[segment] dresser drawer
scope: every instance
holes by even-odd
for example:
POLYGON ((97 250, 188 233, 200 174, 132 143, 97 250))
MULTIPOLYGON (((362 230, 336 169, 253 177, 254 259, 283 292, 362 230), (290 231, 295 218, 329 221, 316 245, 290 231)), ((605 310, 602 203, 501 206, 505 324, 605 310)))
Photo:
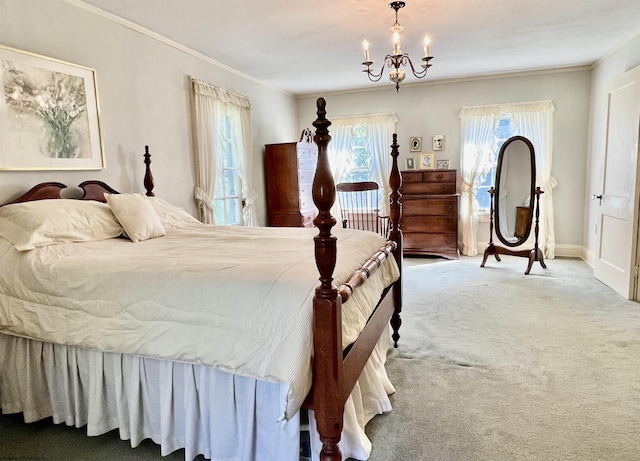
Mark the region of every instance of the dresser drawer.
POLYGON ((438 250, 446 249, 457 250, 457 234, 451 233, 428 233, 408 232, 403 234, 403 246, 405 250, 423 249, 427 251, 429 249, 433 250, 440 249, 438 250))
POLYGON ((431 216, 403 216, 401 220, 400 226, 404 233, 415 232, 424 232, 435 233, 450 232, 457 233, 457 217, 431 216))
POLYGON ((298 167, 299 171, 304 171, 308 172, 315 173, 317 163, 317 159, 313 158, 302 157, 301 159, 299 156, 298 161, 298 167))
POLYGON ((456 194, 456 187, 455 183, 424 182, 422 183, 404 183, 404 181, 400 191, 403 196, 412 195, 423 195, 421 194, 437 195, 456 194))
POLYGON ((456 170, 428 170, 430 171, 406 172, 402 172, 402 183, 401 192, 403 195, 418 194, 456 194, 456 170))
POLYGON ((317 215, 317 211, 311 211, 313 212, 309 212, 303 213, 302 218, 302 226, 305 227, 309 228, 314 227, 313 221, 317 215))
POLYGON ((416 198, 409 196, 402 198, 402 216, 408 216, 418 215, 423 216, 439 216, 443 215, 450 216, 457 216, 458 210, 458 197, 457 196, 439 197, 416 197, 416 198))

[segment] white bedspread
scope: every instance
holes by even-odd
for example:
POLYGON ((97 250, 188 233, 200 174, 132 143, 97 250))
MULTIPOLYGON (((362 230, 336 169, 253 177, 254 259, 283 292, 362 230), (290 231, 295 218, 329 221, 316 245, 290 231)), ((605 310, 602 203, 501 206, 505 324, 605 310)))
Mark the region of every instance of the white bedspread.
MULTIPOLYGON (((294 415, 309 391, 311 380, 312 331, 312 300, 318 277, 313 248, 314 229, 224 227, 195 224, 168 231, 165 237, 135 243, 123 238, 94 242, 53 245, 21 253, 0 238, 0 332, 54 343, 79 346, 102 351, 133 354, 210 365, 225 371, 272 382, 285 382, 288 388, 281 396, 281 418, 294 415)), ((398 270, 393 258, 388 258, 378 272, 343 306, 344 338, 345 345, 354 340, 385 287, 398 278, 398 270)), ((372 233, 335 228, 334 233, 338 238, 338 261, 334 275, 337 283, 341 283, 384 244, 384 239, 372 233)))

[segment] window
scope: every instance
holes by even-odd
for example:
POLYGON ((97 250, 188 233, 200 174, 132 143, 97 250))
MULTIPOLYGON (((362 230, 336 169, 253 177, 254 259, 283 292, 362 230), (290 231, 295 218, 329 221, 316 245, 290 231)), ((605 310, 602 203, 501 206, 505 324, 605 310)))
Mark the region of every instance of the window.
POLYGON ((365 125, 353 125, 351 129, 352 141, 350 150, 348 153, 349 157, 344 170, 338 180, 338 182, 348 182, 375 181, 371 166, 372 166, 371 156, 368 151, 367 134, 367 129, 365 125))
POLYGON ((214 197, 214 213, 216 225, 242 225, 242 200, 240 195, 241 189, 240 175, 238 173, 238 157, 235 146, 230 117, 224 116, 222 122, 223 126, 220 132, 220 143, 219 154, 216 159, 217 163, 217 170, 214 197))
POLYGON ((252 186, 253 164, 251 141, 251 105, 248 98, 192 77, 191 84, 193 100, 194 131, 195 137, 194 153, 195 179, 194 195, 198 208, 198 217, 204 223, 209 224, 254 226, 258 225, 255 204, 258 196, 252 186))
POLYGON ((479 212, 489 212, 491 197, 488 192, 490 188, 495 186, 495 178, 498 156, 501 147, 505 141, 515 134, 513 127, 513 121, 510 115, 503 114, 499 119, 494 133, 495 139, 495 148, 490 155, 488 159, 489 166, 486 175, 479 185, 476 191, 476 198, 478 205, 479 212))
POLYGON ((328 155, 335 183, 369 181, 376 182, 379 186, 379 201, 378 205, 381 215, 387 216, 389 212, 389 205, 388 200, 382 198, 389 192, 389 176, 391 169, 391 158, 389 151, 397 119, 394 114, 376 114, 348 117, 332 120, 332 139, 328 146, 328 155))

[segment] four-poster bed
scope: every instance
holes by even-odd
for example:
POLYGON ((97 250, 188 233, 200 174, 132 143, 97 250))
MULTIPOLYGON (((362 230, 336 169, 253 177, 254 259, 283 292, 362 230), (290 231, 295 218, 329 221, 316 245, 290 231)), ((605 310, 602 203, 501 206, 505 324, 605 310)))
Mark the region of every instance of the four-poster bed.
MULTIPOLYGON (((111 222, 98 233, 66 228, 53 239, 38 222, 36 236, 22 236, 12 219, 33 212, 55 221, 59 207, 69 207, 68 222, 87 210, 77 202, 91 202, 92 212, 109 221, 109 205, 132 241, 131 213, 120 216, 113 205, 118 201, 128 204, 133 194, 122 194, 100 181, 86 181, 79 186, 84 193, 80 200, 62 199, 63 183, 42 183, 0 209, 0 263, 13 264, 15 272, 0 270, 0 360, 7 364, 0 379, 0 404, 3 412, 27 411, 18 394, 65 400, 55 394, 57 383, 68 378, 50 363, 65 355, 78 369, 82 360, 97 360, 88 368, 99 368, 98 384, 87 378, 91 395, 78 394, 85 409, 68 409, 68 400, 58 404, 72 415, 57 415, 58 422, 94 427, 95 434, 118 427, 122 438, 138 439, 158 436, 146 421, 137 434, 132 421, 123 421, 135 410, 109 407, 110 391, 121 401, 148 398, 157 403, 167 391, 171 401, 188 400, 199 421, 208 410, 209 393, 196 390, 222 379, 248 380, 253 389, 266 385, 274 403, 264 412, 256 402, 254 411, 276 426, 247 445, 246 459, 296 459, 290 448, 290 432, 299 430, 299 408, 312 409, 321 445, 320 461, 341 461, 340 443, 347 402, 360 385, 384 387, 385 336, 390 321, 397 346, 402 299, 401 280, 402 248, 397 137, 393 137, 390 208, 391 229, 388 240, 372 233, 334 228, 336 221, 330 212, 336 195, 327 155, 329 135, 324 98, 317 101, 316 135, 318 163, 313 185, 313 197, 318 210, 316 229, 232 228, 205 225, 154 196, 148 149, 145 153, 146 174, 144 184, 152 207, 143 210, 161 221, 161 231, 142 229, 143 244, 132 245, 111 222), (43 351, 44 368, 34 370, 27 381, 37 390, 24 390, 12 372, 20 375, 21 356, 31 354, 36 342, 43 351), (158 377, 170 377, 171 387, 139 391, 139 381, 128 374, 156 372, 158 377), (375 384, 360 383, 362 370, 368 367, 380 374, 375 384), (235 301, 214 314, 207 310, 212 299, 235 301), (204 260, 190 255, 185 266, 180 265, 184 246, 204 255, 204 260), (92 424, 92 412, 110 415, 109 421, 92 424), (315 281, 307 277, 309 270, 300 260, 314 261, 315 281), (240 282, 241 273, 259 289, 255 292, 240 282), (209 254, 204 250, 220 239, 225 245, 209 254), (273 278, 258 280, 257 273, 276 274, 273 278), (26 340, 26 352, 12 353, 26 340), (219 283, 208 277, 209 273, 218 271, 219 283), (162 259, 172 260, 169 268, 159 264, 162 259), (284 282, 285 294, 273 288, 284 282), (99 269, 103 280, 90 278, 99 269), (225 279, 220 264, 231 273, 225 279), (295 293, 301 302, 289 302, 295 293), (85 348, 91 359, 83 358, 85 348)), ((162 444, 163 454, 186 446, 185 458, 200 453, 212 458, 213 428, 207 434, 197 427, 185 436, 162 444)), ((184 416, 173 403, 167 414, 189 426, 191 414, 184 416)), ((40 413, 34 409, 33 418, 55 412, 46 401, 40 413)))

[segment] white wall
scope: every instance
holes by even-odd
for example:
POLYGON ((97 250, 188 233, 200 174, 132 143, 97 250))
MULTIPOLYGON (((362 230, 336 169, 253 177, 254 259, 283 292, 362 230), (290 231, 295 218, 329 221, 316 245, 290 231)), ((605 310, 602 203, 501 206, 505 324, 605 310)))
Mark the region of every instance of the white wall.
MULTIPOLYGON (((557 248, 556 255, 575 255, 576 248, 582 248, 583 240, 584 207, 591 73, 589 69, 580 68, 572 70, 470 80, 442 82, 428 82, 428 77, 424 83, 402 85, 398 94, 391 82, 386 88, 360 92, 311 95, 298 98, 298 129, 310 126, 315 117, 315 102, 318 96, 323 96, 327 101, 327 118, 357 114, 395 112, 398 118, 397 130, 400 147, 400 166, 404 169, 404 159, 411 155, 408 146, 409 137, 420 135, 423 139, 423 151, 430 151, 431 137, 436 134, 445 134, 445 151, 436 152, 436 158, 451 159, 451 167, 459 169, 460 135, 459 110, 463 106, 552 99, 555 105, 554 122, 554 148, 552 172, 559 184, 554 190, 555 224, 557 248)), ((488 242, 488 224, 480 229, 478 237, 479 242, 488 242)))
POLYGON ((598 202, 590 200, 592 194, 598 195, 602 193, 604 174, 604 153, 606 146, 606 126, 607 108, 606 85, 613 78, 618 76, 640 64, 640 35, 638 35, 609 56, 599 62, 593 71, 591 94, 591 106, 588 173, 586 181, 584 243, 586 250, 585 259, 592 265, 598 248, 598 240, 597 225, 599 217, 598 202))
POLYGON ((145 191, 142 184, 144 144, 149 144, 152 155, 152 169, 156 185, 156 195, 195 213, 193 198, 194 172, 193 168, 188 77, 192 76, 247 96, 251 99, 254 166, 257 191, 261 196, 258 202, 258 215, 261 223, 265 223, 264 175, 263 160, 264 144, 297 140, 295 98, 238 75, 95 13, 60 0, 0 0, 0 44, 96 69, 101 122, 107 169, 99 171, 60 171, 26 172, 0 171, 0 201, 8 200, 39 182, 56 180, 73 186, 86 179, 100 179, 122 191, 145 191))

